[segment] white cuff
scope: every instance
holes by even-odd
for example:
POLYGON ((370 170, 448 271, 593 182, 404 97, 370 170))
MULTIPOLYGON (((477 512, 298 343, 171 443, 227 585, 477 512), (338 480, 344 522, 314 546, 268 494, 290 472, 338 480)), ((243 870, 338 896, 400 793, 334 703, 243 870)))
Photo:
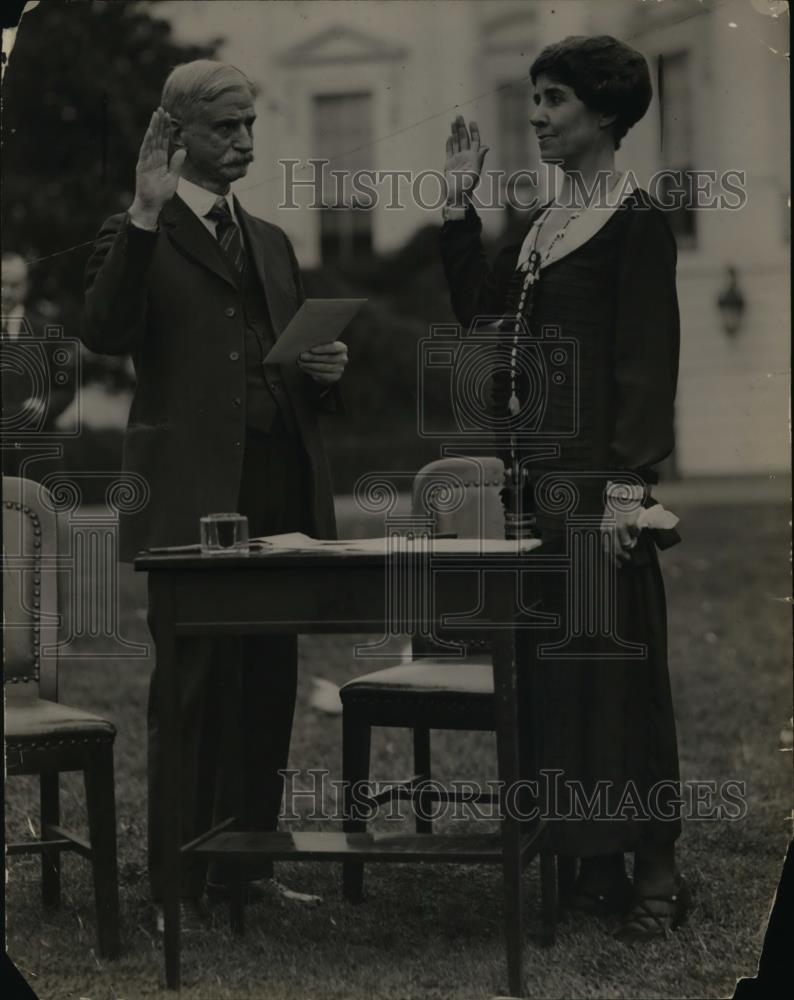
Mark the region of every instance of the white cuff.
POLYGON ((442 216, 444 221, 462 221, 466 215, 466 207, 460 206, 446 205, 445 203, 442 210, 442 216))
POLYGON ((637 526, 641 529, 645 528, 667 530, 674 528, 679 523, 679 518, 670 511, 666 510, 659 502, 652 507, 641 510, 637 520, 637 526))
POLYGON ((153 226, 149 225, 145 225, 140 221, 137 220, 127 211, 127 218, 130 225, 136 229, 148 232, 157 232, 159 228, 159 222, 155 222, 153 226))

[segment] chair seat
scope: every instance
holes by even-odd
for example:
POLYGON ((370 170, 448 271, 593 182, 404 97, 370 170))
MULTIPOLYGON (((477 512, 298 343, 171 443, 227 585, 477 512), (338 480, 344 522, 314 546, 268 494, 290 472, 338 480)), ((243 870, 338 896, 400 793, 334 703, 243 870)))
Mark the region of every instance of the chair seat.
POLYGON ((355 678, 341 687, 340 696, 343 702, 359 698, 368 699, 381 696, 410 698, 413 694, 422 699, 464 699, 485 703, 493 700, 493 677, 490 657, 462 660, 435 659, 427 658, 414 660, 407 664, 386 668, 355 678))
POLYGON ((107 720, 88 712, 63 704, 37 698, 16 703, 9 701, 6 706, 5 737, 9 745, 23 743, 29 746, 52 746, 77 742, 108 742, 114 739, 116 731, 115 726, 107 720))

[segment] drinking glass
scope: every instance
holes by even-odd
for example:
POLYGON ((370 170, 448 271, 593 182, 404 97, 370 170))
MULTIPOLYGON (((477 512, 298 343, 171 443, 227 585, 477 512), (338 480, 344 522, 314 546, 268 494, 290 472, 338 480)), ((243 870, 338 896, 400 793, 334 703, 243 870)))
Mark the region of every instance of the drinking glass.
POLYGON ((240 554, 249 552, 249 529, 247 517, 234 513, 213 513, 201 518, 201 548, 202 554, 212 555, 225 554, 240 554))

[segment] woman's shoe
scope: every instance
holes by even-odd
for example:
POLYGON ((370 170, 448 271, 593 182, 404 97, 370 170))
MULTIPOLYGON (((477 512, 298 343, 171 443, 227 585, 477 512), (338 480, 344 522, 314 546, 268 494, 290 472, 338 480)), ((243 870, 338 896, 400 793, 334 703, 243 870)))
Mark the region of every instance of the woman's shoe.
POLYGON ((626 877, 616 883, 603 893, 594 893, 586 890, 578 884, 574 887, 573 893, 567 905, 568 909, 587 914, 599 916, 608 916, 618 914, 625 914, 628 909, 633 897, 633 889, 631 881, 626 877))
POLYGON ((691 892, 685 880, 681 878, 675 892, 666 896, 635 896, 630 910, 620 929, 616 932, 615 937, 625 943, 641 942, 665 938, 684 923, 691 906, 692 897, 691 892))

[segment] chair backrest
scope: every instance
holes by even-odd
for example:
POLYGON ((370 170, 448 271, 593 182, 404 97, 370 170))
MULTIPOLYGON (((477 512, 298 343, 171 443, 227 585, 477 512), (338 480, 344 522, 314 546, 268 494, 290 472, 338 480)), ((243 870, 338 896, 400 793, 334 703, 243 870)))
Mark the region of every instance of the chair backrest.
MULTIPOLYGON (((4 476, 2 480, 3 506, 3 654, 5 691, 8 700, 41 697, 57 701, 58 685, 57 646, 60 617, 58 557, 65 552, 64 523, 55 510, 56 504, 46 487, 30 480, 4 476)), ((62 600, 66 591, 60 587, 62 600)))
POLYGON ((504 516, 500 493, 504 483, 504 466, 500 459, 489 456, 461 456, 436 460, 421 468, 414 479, 412 494, 412 514, 417 515, 426 514, 432 516, 435 533, 453 532, 459 537, 504 538, 504 516))
MULTIPOLYGON (((505 538, 504 512, 500 492, 504 484, 504 465, 500 459, 489 456, 460 456, 440 459, 425 465, 415 476, 412 493, 412 515, 431 516, 433 533, 454 533, 460 538, 505 538)), ((483 635, 475 631, 464 634, 441 629, 437 634, 440 640, 462 644, 472 653, 487 651, 489 645, 483 635)), ((442 653, 442 646, 428 640, 415 637, 412 644, 414 656, 433 656, 442 653)))

